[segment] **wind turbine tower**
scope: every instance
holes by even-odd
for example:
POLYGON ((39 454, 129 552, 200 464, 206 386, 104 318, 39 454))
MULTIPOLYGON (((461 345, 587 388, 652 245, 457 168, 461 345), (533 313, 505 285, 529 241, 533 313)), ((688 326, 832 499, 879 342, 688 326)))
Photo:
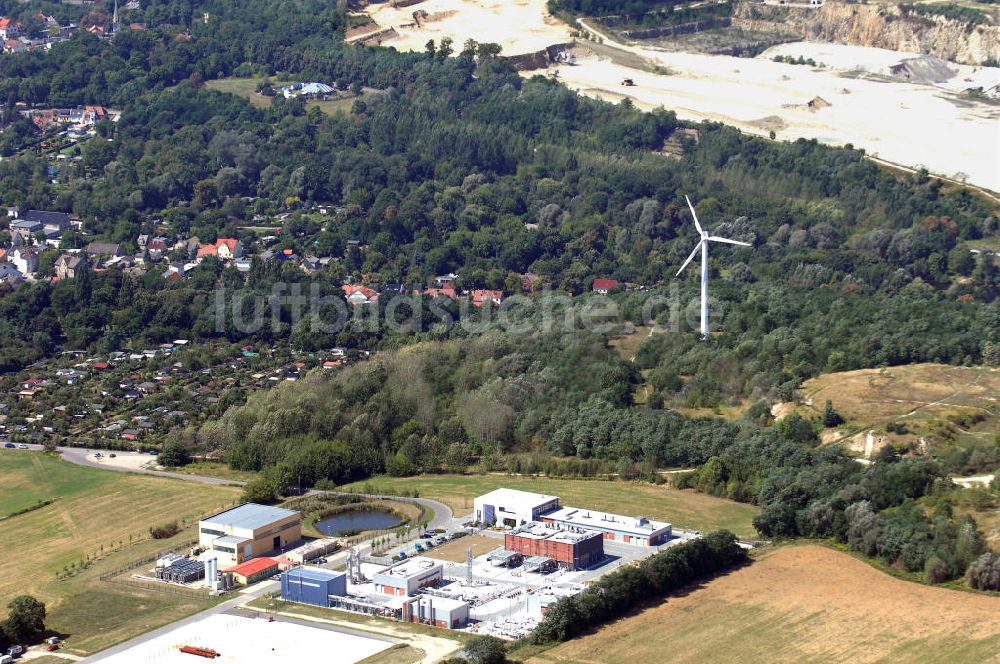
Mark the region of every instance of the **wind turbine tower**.
POLYGON ((709 332, 708 327, 708 243, 712 241, 749 247, 753 246, 748 243, 720 237, 712 236, 700 226, 695 210, 689 198, 685 196, 687 204, 692 214, 693 220, 700 237, 700 241, 678 271, 675 276, 679 276, 695 256, 700 247, 701 253, 701 292, 700 329, 702 339, 707 338, 709 332))

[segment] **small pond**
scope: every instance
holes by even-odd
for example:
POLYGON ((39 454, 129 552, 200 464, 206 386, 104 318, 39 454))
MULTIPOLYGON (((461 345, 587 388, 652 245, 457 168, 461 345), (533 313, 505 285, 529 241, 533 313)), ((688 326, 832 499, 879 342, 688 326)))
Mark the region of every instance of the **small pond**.
POLYGON ((380 511, 364 511, 352 510, 335 514, 316 522, 315 526, 321 533, 331 536, 335 536, 344 531, 377 530, 391 528, 401 523, 401 519, 394 514, 380 511))

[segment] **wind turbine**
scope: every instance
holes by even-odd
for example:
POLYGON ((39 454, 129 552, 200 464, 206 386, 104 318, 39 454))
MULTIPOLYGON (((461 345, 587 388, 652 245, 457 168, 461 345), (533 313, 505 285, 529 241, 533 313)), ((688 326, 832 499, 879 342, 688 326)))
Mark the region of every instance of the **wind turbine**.
POLYGON ((700 241, 678 271, 675 276, 679 276, 695 256, 700 247, 701 250, 701 308, 700 315, 701 335, 704 340, 708 335, 708 245, 709 241, 725 243, 749 247, 753 246, 748 243, 720 237, 712 236, 700 226, 694 209, 688 197, 684 197, 692 214, 695 226, 700 236, 700 241))

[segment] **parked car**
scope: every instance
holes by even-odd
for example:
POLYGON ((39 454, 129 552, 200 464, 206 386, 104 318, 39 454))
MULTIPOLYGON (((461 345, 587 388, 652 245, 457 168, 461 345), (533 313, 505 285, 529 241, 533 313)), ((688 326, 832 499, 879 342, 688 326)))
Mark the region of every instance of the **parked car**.
POLYGON ((94 455, 95 458, 102 458, 103 456, 104 455, 100 452, 96 452, 94 455))
POLYGON ((47 651, 51 652, 58 650, 60 647, 58 643, 53 643, 49 645, 48 644, 47 651))
POLYGON ((415 549, 417 552, 421 552, 425 550, 422 544, 418 542, 418 543, 415 544, 415 549))
POLYGON ((109 458, 116 458, 116 454, 115 453, 111 453, 110 455, 109 453, 109 458))
POLYGON ((407 559, 408 556, 407 556, 406 552, 402 551, 398 553, 398 555, 401 560, 403 560, 407 559))
POLYGON ((61 638, 57 636, 53 636, 46 639, 46 643, 53 644, 57 644, 61 643, 61 638))
POLYGON ((6 651, 7 654, 13 657, 20 655, 24 652, 24 648, 19 645, 13 645, 8 647, 6 651))
POLYGON ((6 448, 11 449, 15 448, 15 444, 13 443, 8 443, 10 442, 4 444, 5 449, 6 448))
POLYGON ((19 449, 28 449, 28 445, 27 444, 21 443, 22 444, 18 444, 17 447, 19 449))
POLYGON ((14 658, 10 655, 0 655, 0 664, 11 664, 14 660, 14 658))

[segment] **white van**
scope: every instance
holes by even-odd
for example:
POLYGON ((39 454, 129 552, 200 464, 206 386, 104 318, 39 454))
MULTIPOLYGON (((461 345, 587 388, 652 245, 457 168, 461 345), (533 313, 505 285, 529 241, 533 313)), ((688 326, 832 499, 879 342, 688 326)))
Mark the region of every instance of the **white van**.
POLYGON ((14 658, 10 655, 0 655, 0 664, 11 664, 14 660, 14 658))

